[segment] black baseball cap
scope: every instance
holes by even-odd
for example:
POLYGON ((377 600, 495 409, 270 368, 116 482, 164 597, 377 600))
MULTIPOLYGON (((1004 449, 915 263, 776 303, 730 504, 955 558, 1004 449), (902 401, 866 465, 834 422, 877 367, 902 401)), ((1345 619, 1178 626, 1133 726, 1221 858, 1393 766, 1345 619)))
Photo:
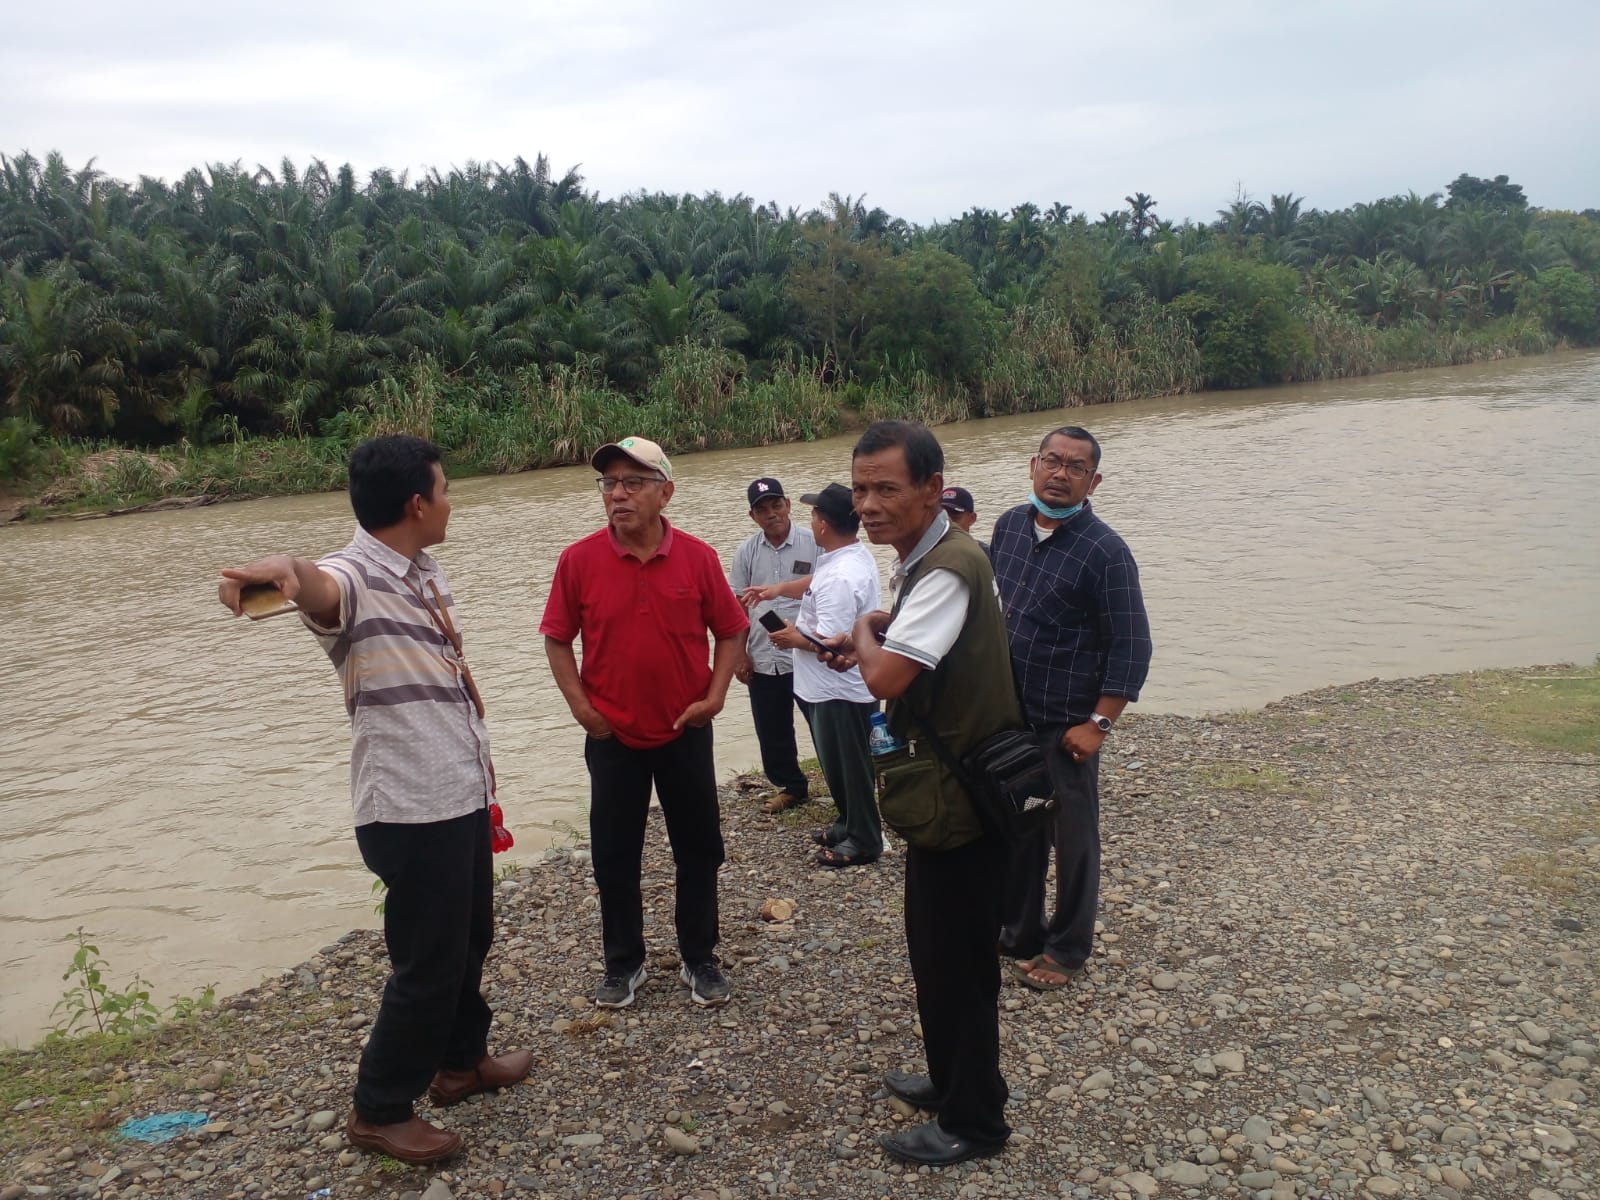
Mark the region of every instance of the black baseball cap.
POLYGON ((975 506, 971 494, 967 489, 956 486, 944 488, 941 494, 941 505, 947 512, 962 513, 975 513, 975 506))
POLYGON ((850 488, 838 483, 830 483, 818 493, 805 494, 800 497, 801 503, 816 507, 828 517, 839 523, 847 523, 854 519, 853 493, 850 488))
POLYGON ((776 478, 764 477, 755 480, 750 484, 747 490, 749 508, 753 509, 760 501, 770 498, 786 498, 782 485, 776 478))

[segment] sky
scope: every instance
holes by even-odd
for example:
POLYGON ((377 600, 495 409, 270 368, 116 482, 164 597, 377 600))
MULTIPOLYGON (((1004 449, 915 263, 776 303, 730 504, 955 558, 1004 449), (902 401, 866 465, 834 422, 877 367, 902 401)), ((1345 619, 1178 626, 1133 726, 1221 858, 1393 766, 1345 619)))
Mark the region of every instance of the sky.
POLYGON ((1095 216, 1143 190, 1166 219, 1210 219, 1242 191, 1256 199, 1287 191, 1324 210, 1411 190, 1440 193, 1457 174, 1508 175, 1542 208, 1600 208, 1600 2, 1580 0, 1146 0, 1138 5, 861 0, 772 6, 690 0, 461 0, 447 5, 357 0, 78 2, 13 6, 0 41, 0 153, 58 151, 118 178, 177 177, 192 167, 220 161, 276 169, 282 158, 413 172, 546 154, 558 174, 576 166, 589 189, 609 198, 631 191, 717 192, 809 210, 836 191, 922 225, 968 210, 1060 201, 1095 216))

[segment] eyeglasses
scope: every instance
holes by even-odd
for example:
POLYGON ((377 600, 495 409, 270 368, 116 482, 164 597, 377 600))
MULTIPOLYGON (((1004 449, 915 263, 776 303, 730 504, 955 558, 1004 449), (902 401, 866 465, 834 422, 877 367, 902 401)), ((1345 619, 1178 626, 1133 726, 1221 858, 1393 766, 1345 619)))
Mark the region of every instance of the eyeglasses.
POLYGON ((1064 469, 1071 478, 1081 480, 1093 473, 1093 467, 1083 462, 1074 460, 1065 460, 1053 454, 1037 455, 1035 462, 1049 474, 1053 474, 1064 469))
POLYGON ((664 477, 658 476, 651 477, 637 476, 614 477, 603 476, 596 479, 597 488, 604 494, 611 494, 620 486, 627 495, 636 495, 648 484, 665 482, 664 477))

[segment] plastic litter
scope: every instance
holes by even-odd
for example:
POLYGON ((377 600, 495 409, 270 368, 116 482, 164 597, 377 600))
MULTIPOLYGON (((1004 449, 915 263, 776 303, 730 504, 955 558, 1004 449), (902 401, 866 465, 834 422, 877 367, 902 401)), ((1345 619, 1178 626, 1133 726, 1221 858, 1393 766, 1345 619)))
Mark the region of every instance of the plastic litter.
POLYGON ((164 1143, 182 1134, 206 1125, 209 1121, 208 1114, 189 1111, 179 1111, 138 1118, 130 1118, 117 1128, 116 1137, 147 1143, 164 1143))
POLYGON ((332 1192, 330 1187, 325 1187, 307 1195, 306 1200, 326 1200, 326 1198, 331 1197, 332 1192))

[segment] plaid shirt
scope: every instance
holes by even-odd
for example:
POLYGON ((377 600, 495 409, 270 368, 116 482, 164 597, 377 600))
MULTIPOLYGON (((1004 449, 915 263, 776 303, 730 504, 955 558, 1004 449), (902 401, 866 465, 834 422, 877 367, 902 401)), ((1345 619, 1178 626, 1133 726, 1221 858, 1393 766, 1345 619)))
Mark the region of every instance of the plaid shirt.
POLYGON ((990 554, 1005 615, 1014 671, 1026 718, 1034 725, 1073 724, 1087 720, 1102 694, 1136 701, 1147 676, 1153 648, 1135 561, 1123 539, 1097 516, 1086 501, 1084 508, 1041 541, 1036 536, 1031 503, 1007 511, 996 523, 990 554))

